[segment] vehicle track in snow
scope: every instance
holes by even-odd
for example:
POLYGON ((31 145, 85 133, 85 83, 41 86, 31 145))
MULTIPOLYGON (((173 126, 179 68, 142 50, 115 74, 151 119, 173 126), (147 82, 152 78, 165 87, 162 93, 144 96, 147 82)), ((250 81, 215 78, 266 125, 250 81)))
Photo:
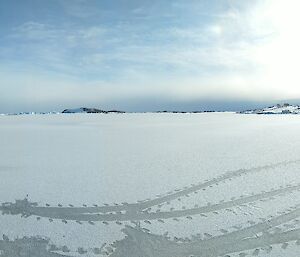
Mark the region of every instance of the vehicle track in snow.
POLYGON ((277 226, 286 223, 299 217, 300 215, 300 210, 299 206, 292 208, 293 210, 273 218, 246 228, 231 232, 220 236, 216 236, 209 239, 190 240, 193 242, 176 242, 165 237, 144 232, 141 228, 126 226, 123 232, 128 236, 124 239, 115 243, 115 251, 109 256, 114 257, 123 257, 125 252, 130 251, 128 248, 136 249, 131 256, 145 256, 154 257, 158 256, 163 257, 188 257, 186 256, 210 257, 223 256, 228 254, 247 251, 252 249, 257 252, 263 249, 268 252, 272 250, 272 245, 283 244, 283 248, 288 246, 292 241, 296 241, 300 246, 300 229, 294 229, 284 232, 270 233, 270 230, 277 226), (138 247, 139 245, 143 247, 138 247))
POLYGON ((294 186, 290 186, 256 194, 225 202, 190 209, 159 212, 137 212, 139 211, 132 212, 128 211, 124 213, 104 214, 97 213, 99 214, 82 213, 78 214, 59 212, 48 212, 48 208, 40 208, 33 206, 36 204, 24 200, 23 206, 11 203, 2 206, 2 211, 7 214, 20 214, 27 217, 33 215, 40 217, 55 219, 61 219, 67 221, 87 221, 85 222, 94 221, 129 221, 152 220, 176 218, 208 213, 249 203, 289 193, 300 190, 300 185, 296 185, 294 186))
MULTIPOLYGON (((64 207, 58 203, 59 207, 43 206, 38 206, 37 203, 32 203, 28 204, 24 201, 22 206, 21 200, 19 206, 15 205, 15 212, 23 210, 35 214, 41 213, 41 216, 45 216, 46 212, 50 217, 61 216, 69 216, 92 213, 102 213, 119 212, 124 211, 128 213, 134 213, 139 212, 151 207, 180 198, 181 197, 202 189, 204 189, 217 184, 224 181, 238 177, 245 174, 268 170, 269 169, 277 168, 283 166, 283 167, 287 165, 300 162, 300 160, 293 160, 291 161, 286 161, 268 165, 262 166, 257 167, 249 169, 240 169, 235 171, 227 172, 220 176, 205 182, 193 185, 185 189, 168 194, 157 198, 152 200, 141 201, 137 203, 122 203, 118 205, 104 206, 98 206, 96 205, 92 207, 85 206, 83 207, 74 207, 71 203, 69 207, 64 207)), ((0 206, 0 210, 5 210, 7 205, 12 203, 4 203, 0 206)))
MULTIPOLYGON (((268 201, 290 193, 300 191, 300 184, 289 185, 268 191, 254 192, 250 195, 230 200, 198 207, 180 210, 151 212, 151 207, 158 206, 195 192, 244 175, 277 168, 300 162, 300 160, 282 162, 249 169, 241 169, 225 173, 213 179, 170 192, 155 199, 150 199, 133 203, 123 203, 114 205, 77 207, 70 204, 67 208, 59 204, 55 207, 49 206, 41 206, 26 199, 18 200, 14 203, 3 203, 0 208, 3 214, 14 215, 20 215, 24 217, 36 216, 38 220, 45 217, 50 221, 59 220, 66 224, 74 220, 81 225, 88 223, 92 225, 102 222, 108 226, 111 221, 123 226, 123 222, 130 221, 138 225, 134 228, 126 225, 122 231, 126 234, 126 238, 98 248, 88 249, 81 247, 73 251, 73 255, 84 255, 89 252, 94 254, 115 257, 138 257, 142 256, 155 257, 186 257, 190 256, 207 257, 228 256, 232 253, 247 251, 254 249, 253 255, 258 255, 262 248, 271 249, 273 244, 282 244, 284 249, 293 241, 300 240, 300 228, 294 228, 287 231, 273 232, 272 229, 300 217, 300 203, 295 203, 295 207, 291 208, 288 212, 244 228, 238 228, 230 233, 227 228, 221 229, 222 235, 211 236, 210 238, 178 242, 159 235, 152 234, 145 228, 140 227, 140 221, 144 221, 151 226, 153 220, 163 222, 167 219, 175 219, 183 217, 191 219, 196 215, 202 215, 209 218, 209 213, 221 214, 218 212, 259 201, 268 201)), ((28 241, 24 238, 23 242, 16 240, 0 239, 0 250, 9 257, 15 257, 14 249, 24 243, 30 245, 33 250, 32 256, 38 256, 41 250, 46 257, 70 256, 68 247, 52 245, 51 251, 45 245, 45 241, 41 241, 39 236, 28 241), (35 244, 35 239, 40 243, 35 244)))

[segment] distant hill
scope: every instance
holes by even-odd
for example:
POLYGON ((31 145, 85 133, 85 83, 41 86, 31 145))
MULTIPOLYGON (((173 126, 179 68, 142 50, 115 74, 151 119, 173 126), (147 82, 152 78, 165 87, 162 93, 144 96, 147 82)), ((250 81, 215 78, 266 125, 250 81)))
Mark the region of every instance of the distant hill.
POLYGON ((66 109, 61 112, 24 112, 14 113, 0 114, 1 115, 34 115, 53 114, 67 114, 84 113, 102 113, 106 114, 111 113, 126 113, 123 111, 115 110, 111 110, 107 111, 94 108, 92 108, 80 107, 82 108, 66 109))
POLYGON ((71 109, 66 109, 61 112, 64 113, 124 113, 123 111, 113 110, 111 110, 107 111, 94 108, 90 108, 83 107, 79 108, 71 109))
POLYGON ((287 103, 283 104, 278 104, 273 106, 260 109, 248 110, 239 112, 239 113, 246 114, 300 114, 300 106, 296 105, 291 105, 287 103))
MULTIPOLYGON (((283 103, 285 104, 279 104, 268 107, 242 111, 238 111, 237 113, 244 114, 300 114, 300 107, 299 105, 293 104, 283 103)), ((73 108, 65 109, 61 112, 22 112, 18 113, 0 114, 3 115, 22 115, 49 114, 74 114, 79 113, 77 114, 94 113, 101 113, 105 114, 114 113, 125 113, 124 111, 116 110, 105 110, 94 108, 81 107, 79 108, 73 108)), ((164 110, 162 111, 156 111, 156 113, 205 113, 216 112, 214 111, 172 111, 164 110)))

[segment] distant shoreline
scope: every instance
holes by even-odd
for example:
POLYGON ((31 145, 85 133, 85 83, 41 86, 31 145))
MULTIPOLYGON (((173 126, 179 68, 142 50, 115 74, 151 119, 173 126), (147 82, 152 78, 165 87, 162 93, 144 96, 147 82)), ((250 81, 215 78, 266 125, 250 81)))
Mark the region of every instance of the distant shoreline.
POLYGON ((69 109, 65 109, 62 111, 38 112, 28 112, 6 113, 1 113, 0 115, 8 115, 6 116, 15 115, 39 115, 62 114, 114 114, 137 113, 165 113, 180 114, 213 113, 226 113, 247 114, 270 115, 296 114, 300 114, 300 106, 296 105, 291 105, 286 103, 284 104, 279 104, 259 109, 248 110, 242 111, 227 111, 207 110, 203 110, 187 111, 165 110, 138 112, 129 112, 118 110, 105 110, 94 108, 90 108, 84 107, 69 109))

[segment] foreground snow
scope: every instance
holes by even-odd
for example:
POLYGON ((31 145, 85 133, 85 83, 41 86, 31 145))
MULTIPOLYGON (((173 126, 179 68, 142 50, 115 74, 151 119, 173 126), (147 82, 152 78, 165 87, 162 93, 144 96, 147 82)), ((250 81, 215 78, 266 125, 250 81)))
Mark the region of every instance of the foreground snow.
POLYGON ((83 256, 148 257, 199 256, 299 256, 300 220, 300 185, 299 166, 300 136, 298 132, 300 124, 299 116, 257 116, 228 113, 196 114, 165 114, 88 115, 0 116, 0 194, 1 210, 4 215, 0 218, 0 233, 4 235, 0 243, 0 251, 6 256, 83 256))

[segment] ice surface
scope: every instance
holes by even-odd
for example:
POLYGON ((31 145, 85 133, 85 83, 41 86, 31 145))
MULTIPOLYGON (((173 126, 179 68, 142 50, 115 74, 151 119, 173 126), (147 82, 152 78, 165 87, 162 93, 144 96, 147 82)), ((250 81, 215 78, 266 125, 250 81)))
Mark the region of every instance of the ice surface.
POLYGON ((0 116, 0 195, 1 211, 6 215, 0 216, 0 235, 5 235, 0 242, 0 251, 11 257, 15 255, 8 249, 26 245, 32 250, 32 245, 41 245, 36 256, 98 256, 104 255, 132 257, 149 256, 233 256, 300 256, 300 248, 296 243, 300 238, 298 219, 300 199, 299 186, 300 116, 258 116, 229 113, 175 114, 161 113, 157 114, 83 114, 59 115, 0 116), (158 252, 154 252, 147 246, 157 244, 158 252), (270 227, 266 228, 266 221, 276 219, 270 227), (38 236, 47 238, 37 244, 38 236), (245 240, 236 248, 236 240, 245 240), (135 242, 145 246, 138 250, 135 242), (57 247, 56 252, 50 247, 51 243, 57 247), (210 240, 204 245, 201 240, 210 240), (22 236, 33 237, 27 240, 22 236))

